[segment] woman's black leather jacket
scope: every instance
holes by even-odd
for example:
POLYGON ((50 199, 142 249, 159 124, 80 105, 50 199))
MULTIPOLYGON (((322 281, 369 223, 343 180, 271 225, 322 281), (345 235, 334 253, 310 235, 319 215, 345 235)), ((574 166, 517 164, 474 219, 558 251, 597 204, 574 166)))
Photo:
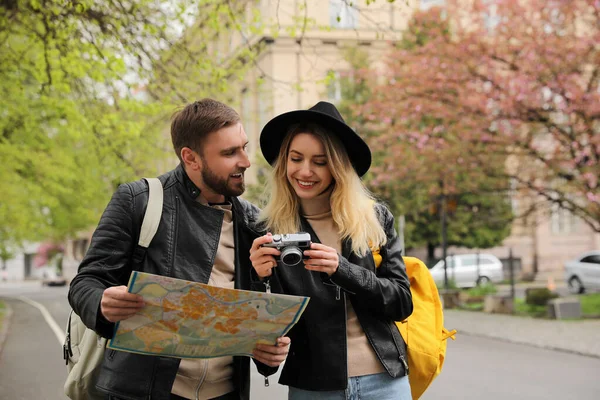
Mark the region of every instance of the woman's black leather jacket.
MULTIPOLYGON (((289 333, 291 346, 279 383, 306 390, 324 391, 347 389, 346 302, 351 301, 360 323, 377 356, 389 375, 393 377, 405 376, 408 372, 406 346, 394 322, 404 320, 412 313, 413 307, 408 278, 402 256, 401 244, 394 227, 394 217, 384 205, 376 204, 376 212, 387 236, 387 242, 380 250, 383 261, 377 269, 370 251, 362 258, 351 252, 351 242, 344 241, 338 269, 330 278, 325 274, 305 270, 301 265, 290 267, 282 266, 276 267, 270 279, 264 281, 274 292, 311 297, 309 303, 300 320, 289 333)), ((314 242, 320 241, 306 220, 302 220, 302 229, 310 234, 314 242)))

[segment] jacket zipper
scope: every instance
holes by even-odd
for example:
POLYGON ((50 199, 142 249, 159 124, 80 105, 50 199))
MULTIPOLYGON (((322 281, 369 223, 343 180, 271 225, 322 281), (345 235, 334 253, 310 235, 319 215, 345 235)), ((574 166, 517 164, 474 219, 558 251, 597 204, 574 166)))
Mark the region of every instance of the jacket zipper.
POLYGON ((390 334, 392 335, 392 338, 399 354, 399 359, 403 364, 405 368, 407 376, 409 373, 409 368, 407 362, 403 356, 402 353, 401 348, 398 343, 392 331, 395 327, 388 325, 388 329, 390 330, 390 334))
MULTIPOLYGON (((343 306, 344 324, 344 328, 345 338, 344 342, 345 346, 344 347, 345 365, 344 372, 345 376, 345 380, 347 383, 349 378, 348 375, 348 350, 347 319, 348 316, 347 311, 347 302, 350 301, 345 293, 344 293, 342 301, 343 306)), ((341 296, 340 291, 340 287, 336 286, 337 290, 337 294, 338 298, 339 301, 341 296)), ((346 390, 348 387, 348 382, 346 385, 346 390)))
POLYGON ((400 361, 401 360, 404 365, 406 371, 406 375, 409 375, 409 367, 406 361, 402 356, 401 354, 399 357, 400 361))
MULTIPOLYGON (((271 293, 271 289, 270 280, 268 277, 263 280, 266 289, 266 293, 271 293)), ((265 387, 269 387, 270 386, 268 376, 264 376, 264 385, 265 387)))
MULTIPOLYGON (((373 338, 372 338, 367 329, 363 326, 359 312, 359 311, 355 310, 359 323, 362 328, 365 335, 370 345, 381 364, 388 374, 392 375, 388 366, 384 361, 383 356, 379 352, 374 344, 373 338)), ((392 338, 397 350, 400 355, 400 352, 392 333, 392 338)))
MULTIPOLYGON (((175 265, 177 242, 178 239, 177 236, 178 229, 173 229, 173 236, 172 251, 171 258, 172 256, 170 270, 168 276, 175 277, 175 265)), ((178 222, 179 210, 179 196, 175 194, 175 213, 172 226, 177 226, 178 222)))

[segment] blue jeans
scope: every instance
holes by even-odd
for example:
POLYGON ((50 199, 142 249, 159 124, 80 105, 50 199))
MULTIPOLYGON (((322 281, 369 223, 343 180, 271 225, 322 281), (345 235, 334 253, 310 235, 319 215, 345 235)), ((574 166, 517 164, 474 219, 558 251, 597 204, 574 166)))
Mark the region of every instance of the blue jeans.
POLYGON ((396 378, 391 378, 386 372, 377 374, 348 378, 348 386, 346 390, 332 391, 308 391, 292 387, 289 387, 288 400, 412 400, 408 376, 396 378))

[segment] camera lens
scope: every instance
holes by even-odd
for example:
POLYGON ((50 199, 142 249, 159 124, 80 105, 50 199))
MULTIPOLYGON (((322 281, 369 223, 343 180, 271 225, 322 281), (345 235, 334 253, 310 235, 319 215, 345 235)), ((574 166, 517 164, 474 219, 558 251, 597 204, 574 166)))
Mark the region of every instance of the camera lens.
POLYGON ((302 251, 297 247, 293 246, 289 246, 284 248, 281 253, 281 263, 287 266, 292 266, 298 264, 302 259, 302 251))

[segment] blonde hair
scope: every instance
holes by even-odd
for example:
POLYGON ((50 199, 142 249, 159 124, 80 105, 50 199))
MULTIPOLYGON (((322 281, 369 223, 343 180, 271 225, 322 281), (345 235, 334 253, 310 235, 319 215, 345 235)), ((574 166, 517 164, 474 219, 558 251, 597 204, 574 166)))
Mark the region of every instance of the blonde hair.
POLYGON ((328 166, 334 180, 334 186, 330 198, 332 216, 337 228, 341 240, 352 239, 352 251, 359 256, 364 256, 369 249, 377 248, 385 244, 387 240, 385 233, 377 217, 374 206, 375 200, 373 196, 364 185, 352 165, 345 149, 340 140, 320 126, 315 124, 296 124, 290 128, 282 144, 280 152, 275 162, 268 186, 270 193, 269 199, 259 216, 259 222, 263 224, 266 229, 274 233, 294 233, 301 229, 299 200, 287 177, 287 161, 290 145, 294 137, 301 133, 308 133, 314 135, 323 142, 328 166))

